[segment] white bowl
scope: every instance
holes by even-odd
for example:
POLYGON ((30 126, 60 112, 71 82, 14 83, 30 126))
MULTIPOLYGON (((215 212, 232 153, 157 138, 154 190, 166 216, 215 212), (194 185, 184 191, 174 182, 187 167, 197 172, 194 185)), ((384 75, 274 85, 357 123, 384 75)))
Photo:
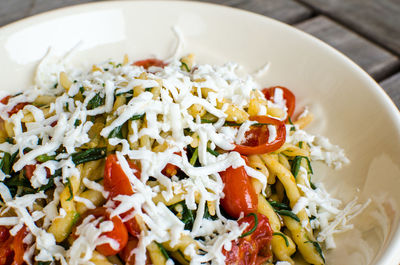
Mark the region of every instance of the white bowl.
POLYGON ((317 166, 315 175, 321 176, 326 186, 332 194, 346 202, 358 195, 361 202, 369 198, 374 201, 361 215, 354 219, 355 229, 337 236, 337 249, 327 252, 327 262, 332 265, 355 264, 399 264, 400 254, 399 206, 400 202, 400 116, 398 110, 381 88, 364 71, 342 54, 318 40, 289 26, 262 16, 240 10, 214 5, 191 2, 105 2, 72 7, 50 12, 19 21, 0 29, 0 88, 8 93, 28 88, 32 83, 34 69, 50 47, 56 55, 63 55, 79 43, 72 58, 72 63, 95 63, 111 58, 121 59, 124 54, 140 59, 155 55, 160 58, 166 58, 173 54, 177 41, 171 27, 176 26, 183 35, 184 46, 180 53, 195 53, 200 63, 211 63, 238 62, 249 72, 255 71, 268 62, 270 66, 268 72, 257 81, 266 86, 279 85, 287 86, 295 92, 300 108, 308 104, 317 118, 309 129, 314 133, 328 136, 333 143, 343 146, 352 163, 338 172, 321 165, 317 166))

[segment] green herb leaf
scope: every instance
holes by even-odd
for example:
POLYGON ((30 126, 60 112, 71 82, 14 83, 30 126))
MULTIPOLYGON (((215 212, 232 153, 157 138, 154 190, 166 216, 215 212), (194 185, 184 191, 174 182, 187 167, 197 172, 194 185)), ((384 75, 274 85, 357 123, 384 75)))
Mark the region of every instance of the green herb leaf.
POLYGON ((258 223, 258 218, 257 214, 253 213, 251 213, 246 216, 253 216, 254 218, 255 223, 253 228, 249 231, 240 236, 239 238, 242 238, 247 236, 251 234, 257 229, 258 223))
POLYGON ((51 261, 45 261, 47 262, 41 261, 40 262, 39 260, 38 265, 50 265, 51 263, 51 261))
POLYGON ((135 120, 138 120, 144 118, 145 114, 140 114, 138 115, 134 115, 129 119, 133 121, 135 120))
POLYGON ((212 148, 207 147, 207 150, 208 152, 216 157, 217 157, 221 154, 220 153, 216 151, 211 149, 212 148))
POLYGON ((118 138, 123 139, 122 130, 122 125, 117 127, 116 127, 112 130, 108 136, 109 140, 111 138, 118 138))
POLYGON ((169 258, 169 256, 166 250, 163 246, 163 245, 157 242, 155 242, 159 248, 162 254, 165 258, 167 261, 169 258))
POLYGON ((312 243, 316 250, 319 254, 325 264, 325 259, 323 254, 322 249, 318 242, 316 241, 307 241, 303 243, 312 243))
POLYGON ((206 119, 201 119, 201 123, 213 123, 213 121, 206 119))
POLYGON ((102 105, 104 105, 105 102, 105 98, 101 97, 100 93, 98 93, 88 102, 87 109, 89 110, 94 109, 102 105))
POLYGON ((234 122, 232 122, 226 121, 224 124, 224 126, 240 126, 242 125, 234 122))
POLYGON ((77 212, 75 212, 73 218, 72 222, 72 226, 73 226, 78 222, 80 218, 80 214, 77 212))
POLYGON ((299 144, 299 148, 302 148, 303 146, 303 141, 300 141, 299 144))
POLYGON ((283 203, 275 201, 268 201, 271 206, 276 209, 291 210, 289 206, 283 203))
POLYGON ((14 139, 12 137, 8 137, 4 140, 7 142, 11 144, 14 144, 14 139))
POLYGON ((58 177, 62 175, 62 169, 57 169, 54 174, 50 176, 48 183, 42 186, 37 190, 40 191, 44 191, 44 192, 48 190, 49 189, 54 187, 54 178, 58 177))
POLYGON ((68 188, 70 193, 70 197, 66 200, 68 201, 71 201, 73 198, 73 192, 70 180, 70 178, 67 178, 67 182, 66 185, 68 188))
POLYGON ((285 241, 286 246, 289 247, 289 242, 287 238, 287 236, 282 233, 278 232, 274 232, 273 235, 281 236, 285 241))
POLYGON ((86 150, 74 153, 71 155, 72 159, 72 160, 75 164, 76 165, 83 163, 100 159, 106 157, 106 148, 92 148, 86 150))
POLYGON ((56 155, 48 156, 50 155, 42 154, 44 155, 40 155, 37 157, 36 158, 37 161, 43 163, 50 160, 55 160, 56 155))
POLYGON ((300 220, 296 214, 295 215, 292 211, 286 210, 276 210, 274 211, 280 215, 285 216, 287 216, 297 221, 298 222, 300 222, 300 220))
POLYGON ((290 131, 296 131, 296 129, 292 121, 291 122, 291 118, 289 115, 288 119, 289 123, 293 126, 290 128, 290 131))
POLYGON ((180 220, 185 224, 184 229, 187 230, 191 230, 193 226, 195 220, 192 211, 188 209, 184 201, 182 201, 167 207, 176 215, 177 215, 180 220))
POLYGON ((151 92, 151 91, 153 87, 147 87, 149 88, 145 88, 146 93, 147 92, 151 92))
POLYGON ((273 124, 267 123, 256 123, 251 125, 252 126, 262 126, 271 125, 273 124))
POLYGON ((190 161, 189 161, 192 166, 194 166, 197 160, 198 156, 198 148, 195 148, 195 149, 191 158, 190 161))
POLYGON ((187 70, 185 71, 190 72, 190 69, 187 64, 181 61, 181 69, 183 70, 187 70))
POLYGON ((291 170, 294 177, 297 178, 298 173, 300 168, 301 161, 302 159, 306 159, 308 167, 310 173, 313 174, 313 169, 312 171, 311 163, 308 157, 302 156, 296 156, 293 160, 291 170))
POLYGON ((2 159, 1 164, 0 163, 2 171, 7 175, 9 175, 10 171, 10 163, 11 155, 7 152, 5 152, 2 159))
POLYGON ((317 188, 314 183, 310 181, 310 185, 313 190, 316 190, 317 188))

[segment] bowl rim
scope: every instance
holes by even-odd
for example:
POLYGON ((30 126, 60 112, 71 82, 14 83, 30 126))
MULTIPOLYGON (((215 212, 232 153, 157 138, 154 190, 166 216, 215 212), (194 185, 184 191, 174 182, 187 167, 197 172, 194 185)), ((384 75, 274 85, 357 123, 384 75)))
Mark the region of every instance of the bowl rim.
MULTIPOLYGON (((62 7, 46 11, 14 21, 0 27, 0 35, 8 35, 3 33, 11 33, 33 24, 58 18, 77 11, 81 12, 92 11, 109 7, 128 7, 136 5, 158 5, 163 4, 187 6, 200 6, 208 8, 214 8, 229 12, 236 12, 238 16, 251 16, 258 19, 258 21, 269 20, 274 26, 283 27, 299 37, 309 39, 317 46, 325 51, 330 53, 339 60, 346 64, 360 80, 367 84, 368 89, 368 93, 372 93, 379 98, 378 103, 385 111, 391 121, 395 123, 397 133, 400 137, 400 111, 392 100, 381 86, 363 69, 342 52, 310 34, 299 29, 293 26, 269 17, 239 8, 227 6, 221 4, 195 1, 172 0, 108 0, 107 1, 76 4, 71 6, 62 7)), ((389 243, 391 244, 382 252, 376 265, 398 264, 400 261, 400 254, 397 252, 400 247, 400 225, 392 235, 389 243)))

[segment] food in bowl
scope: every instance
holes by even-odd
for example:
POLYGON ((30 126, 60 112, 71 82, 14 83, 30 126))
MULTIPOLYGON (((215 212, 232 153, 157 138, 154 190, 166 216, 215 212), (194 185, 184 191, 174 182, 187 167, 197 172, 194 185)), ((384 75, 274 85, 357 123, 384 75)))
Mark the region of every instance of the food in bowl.
POLYGON ((126 56, 121 64, 110 60, 86 70, 64 70, 62 66, 51 66, 38 69, 35 87, 1 99, 1 132, 0 194, 2 199, 0 217, 0 264, 84 264, 88 263, 101 264, 123 263, 128 264, 294 264, 292 257, 298 251, 308 264, 325 264, 322 244, 327 248, 334 247, 333 233, 351 228, 347 222, 364 208, 353 201, 341 210, 339 200, 331 198, 321 183, 312 183, 312 162, 320 160, 337 169, 349 162, 343 151, 323 137, 310 135, 302 129, 312 120, 312 114, 306 110, 294 120, 295 94, 281 85, 262 89, 250 75, 240 76, 236 71, 238 65, 233 63, 217 66, 195 64, 192 54, 168 63, 155 59, 130 62, 126 56))

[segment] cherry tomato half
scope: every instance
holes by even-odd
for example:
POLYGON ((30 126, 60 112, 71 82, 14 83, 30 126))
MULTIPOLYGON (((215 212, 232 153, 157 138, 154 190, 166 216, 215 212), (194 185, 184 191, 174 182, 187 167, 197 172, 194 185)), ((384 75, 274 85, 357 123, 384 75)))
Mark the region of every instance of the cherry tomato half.
MULTIPOLYGON (((110 193, 109 197, 112 198, 118 195, 132 195, 133 192, 130 181, 124 172, 115 154, 111 154, 107 156, 106 161, 104 177, 104 189, 110 193)), ((140 177, 140 172, 138 168, 135 164, 128 162, 131 169, 134 169, 135 171, 134 175, 138 178, 140 177)))
POLYGON ((226 212, 231 216, 235 218, 239 218, 240 214, 243 213, 246 215, 253 212, 257 209, 258 202, 258 198, 256 193, 251 183, 250 177, 247 174, 243 166, 236 168, 229 167, 226 171, 220 172, 220 175, 224 183, 224 187, 223 191, 225 195, 225 197, 221 199, 221 205, 226 212))
POLYGON ((149 58, 151 59, 147 59, 134 62, 133 65, 139 66, 143 66, 143 68, 147 69, 152 66, 160 67, 164 67, 168 64, 165 63, 161 60, 153 58, 149 58))
MULTIPOLYGON (((131 195, 134 193, 130 182, 128 178, 125 174, 115 154, 111 154, 107 156, 106 161, 104 179, 104 186, 105 190, 109 192, 109 198, 113 198, 119 195, 131 195)), ((125 222, 124 223, 129 234, 137 237, 140 233, 140 228, 134 217, 125 222)), ((140 177, 140 173, 139 169, 135 164, 128 161, 130 168, 135 170, 134 175, 138 178, 140 177)), ((125 213, 121 214, 121 218, 128 216, 132 210, 125 213)))
POLYGON ((247 216, 239 220, 238 224, 248 223, 249 224, 244 231, 242 237, 232 242, 232 247, 230 251, 223 249, 223 253, 226 257, 226 264, 245 265, 251 265, 262 264, 271 257, 271 248, 272 230, 267 217, 259 213, 247 216))
POLYGON ((135 263, 135 255, 131 252, 136 248, 137 248, 139 240, 135 237, 130 237, 125 247, 119 254, 120 258, 124 261, 126 265, 134 265, 135 263))
POLYGON ((24 226, 25 227, 21 228, 15 236, 12 244, 12 248, 14 252, 14 260, 13 265, 22 265, 26 262, 23 259, 25 249, 24 245, 23 240, 28 233, 26 227, 24 226))
POLYGON ((12 248, 11 248, 13 240, 9 233, 9 229, 8 228, 4 226, 0 226, 0 265, 7 265, 12 263, 13 261, 13 256, 14 254, 12 248))
POLYGON ((26 246, 23 242, 23 240, 28 233, 28 232, 25 226, 19 230, 17 234, 13 238, 9 233, 8 228, 0 225, 0 265, 22 265, 26 263, 23 258, 26 246))
POLYGON ((262 91, 267 99, 269 100, 273 100, 275 92, 275 91, 277 88, 282 90, 283 92, 283 97, 285 100, 286 101, 287 113, 288 118, 292 116, 294 112, 295 106, 295 96, 290 90, 285 87, 281 86, 273 86, 275 87, 266 88, 262 90, 262 91))
MULTIPOLYGON (((268 137, 269 133, 264 131, 257 126, 251 129, 247 132, 247 136, 251 136, 249 138, 250 140, 242 144, 236 145, 234 150, 244 155, 263 154, 267 153, 272 152, 278 149, 284 144, 286 137, 286 127, 284 122, 267 116, 253 116, 249 119, 258 122, 258 123, 269 124, 276 126, 277 133, 276 137, 272 142, 268 142, 268 137)), ((266 124, 260 127, 264 127, 266 131, 266 124)))
POLYGON ((108 232, 104 232, 101 236, 105 236, 116 241, 118 244, 118 249, 113 249, 109 243, 106 243, 96 246, 97 251, 98 251, 105 256, 115 255, 121 251, 126 245, 128 240, 128 234, 127 230, 120 217, 116 216, 110 218, 110 216, 106 210, 106 209, 102 207, 98 207, 98 208, 91 210, 87 212, 86 216, 92 215, 96 217, 96 218, 103 217, 105 221, 113 221, 113 230, 108 232))

